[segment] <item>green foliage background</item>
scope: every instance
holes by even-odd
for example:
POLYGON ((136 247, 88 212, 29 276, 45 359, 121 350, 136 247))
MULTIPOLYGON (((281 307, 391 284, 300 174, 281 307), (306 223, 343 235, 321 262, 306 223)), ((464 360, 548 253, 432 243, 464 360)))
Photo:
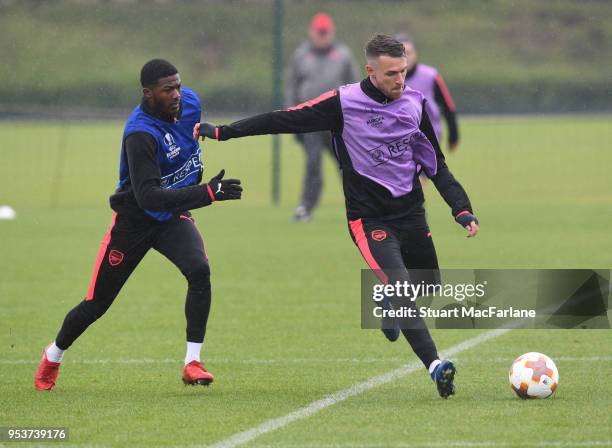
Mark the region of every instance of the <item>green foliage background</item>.
MULTIPOLYGON (((177 64, 186 84, 196 88, 203 96, 209 109, 215 111, 265 110, 271 106, 272 84, 272 30, 273 4, 272 0, 214 1, 123 1, 59 0, 51 2, 0 1, 0 53, 2 60, 0 67, 0 103, 8 107, 47 105, 75 107, 130 108, 139 97, 138 73, 143 62, 154 57, 166 57, 177 64)), ((428 1, 312 1, 284 0, 284 60, 305 37, 310 17, 318 11, 330 12, 337 23, 338 37, 352 48, 360 62, 363 44, 375 32, 392 33, 409 30, 419 47, 422 61, 438 67, 446 79, 462 112, 609 111, 612 97, 612 3, 598 0, 541 2, 492 0, 428 1)))

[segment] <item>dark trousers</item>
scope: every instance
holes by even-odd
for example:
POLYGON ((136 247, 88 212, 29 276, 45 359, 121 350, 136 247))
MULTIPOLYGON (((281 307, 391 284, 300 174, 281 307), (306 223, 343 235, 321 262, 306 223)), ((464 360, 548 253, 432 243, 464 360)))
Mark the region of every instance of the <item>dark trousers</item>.
POLYGON ((135 268, 152 247, 169 259, 184 275, 188 284, 185 312, 187 323, 187 342, 203 342, 211 301, 210 270, 202 238, 189 212, 183 212, 164 222, 158 222, 146 217, 134 217, 115 213, 110 227, 103 240, 96 260, 87 297, 67 314, 56 340, 56 345, 61 349, 67 349, 89 326, 106 312, 135 268))
POLYGON ((305 149, 306 161, 301 200, 301 205, 309 212, 313 210, 318 203, 322 190, 323 185, 322 166, 322 161, 323 153, 327 151, 332 154, 332 140, 330 132, 314 132, 312 133, 303 134, 303 144, 305 149))
MULTIPOLYGON (((392 220, 360 219, 349 221, 350 232, 353 240, 370 268, 375 271, 380 279, 386 283, 392 283, 396 281, 431 282, 437 282, 439 278, 437 255, 425 217, 424 211, 421 213, 392 220), (425 271, 409 272, 411 270, 429 270, 425 271)), ((438 356, 436 348, 424 321, 419 317, 411 320, 409 328, 403 328, 402 333, 424 365, 428 367, 438 356)))

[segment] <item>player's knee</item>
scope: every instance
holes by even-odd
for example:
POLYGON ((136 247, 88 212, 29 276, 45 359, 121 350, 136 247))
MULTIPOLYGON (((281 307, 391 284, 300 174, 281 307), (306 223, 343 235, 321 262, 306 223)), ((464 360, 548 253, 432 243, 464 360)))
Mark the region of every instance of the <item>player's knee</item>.
POLYGON ((193 289, 204 290, 210 289, 210 269, 208 263, 203 260, 192 267, 189 271, 184 274, 188 282, 189 287, 193 289))
POLYGON ((93 299, 95 300, 87 301, 83 301, 78 308, 78 314, 80 315, 80 319, 84 321, 91 322, 95 321, 104 315, 111 305, 112 301, 105 301, 98 298, 93 299))

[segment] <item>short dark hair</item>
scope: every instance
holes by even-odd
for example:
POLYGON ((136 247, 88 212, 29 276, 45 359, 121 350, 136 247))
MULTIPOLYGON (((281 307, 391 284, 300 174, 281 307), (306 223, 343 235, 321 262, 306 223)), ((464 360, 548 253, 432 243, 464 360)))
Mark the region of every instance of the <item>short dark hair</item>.
POLYGON ((175 66, 166 60, 162 59, 152 59, 143 65, 140 76, 140 80, 142 87, 147 87, 156 84, 159 79, 179 73, 175 66))
POLYGON ((391 36, 382 34, 375 34, 367 43, 365 49, 366 58, 370 59, 372 58, 376 58, 382 55, 386 55, 392 57, 401 57, 405 55, 405 50, 403 44, 391 36))

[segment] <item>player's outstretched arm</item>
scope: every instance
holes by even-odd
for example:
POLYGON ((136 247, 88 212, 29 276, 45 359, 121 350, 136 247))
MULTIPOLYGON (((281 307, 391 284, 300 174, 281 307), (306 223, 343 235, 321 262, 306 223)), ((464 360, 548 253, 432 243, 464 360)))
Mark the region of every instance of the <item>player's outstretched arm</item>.
POLYGON ((420 129, 430 141, 436 152, 436 161, 437 165, 435 175, 430 177, 440 194, 451 209, 456 222, 466 229, 469 233, 468 237, 474 237, 478 233, 479 227, 478 219, 473 213, 471 204, 467 194, 461 185, 454 177, 450 171, 445 161, 445 158, 441 150, 432 125, 425 109, 425 105, 423 105, 422 117, 420 125, 420 129))
POLYGON ((199 208, 209 205, 216 201, 235 200, 241 199, 241 195, 243 190, 239 179, 223 179, 225 173, 224 169, 207 183, 176 189, 161 189, 161 175, 156 156, 156 147, 155 142, 151 136, 145 133, 137 133, 129 136, 126 140, 126 153, 130 174, 131 190, 126 192, 120 192, 111 196, 111 206, 115 209, 135 200, 140 208, 153 211, 177 212, 199 208))
POLYGON ((212 123, 204 122, 196 124, 193 131, 195 138, 206 137, 218 140, 225 140, 256 135, 291 133, 301 133, 339 130, 342 125, 342 114, 339 99, 336 91, 329 91, 314 99, 293 107, 283 110, 279 110, 257 115, 237 121, 228 125, 218 126, 212 123))

